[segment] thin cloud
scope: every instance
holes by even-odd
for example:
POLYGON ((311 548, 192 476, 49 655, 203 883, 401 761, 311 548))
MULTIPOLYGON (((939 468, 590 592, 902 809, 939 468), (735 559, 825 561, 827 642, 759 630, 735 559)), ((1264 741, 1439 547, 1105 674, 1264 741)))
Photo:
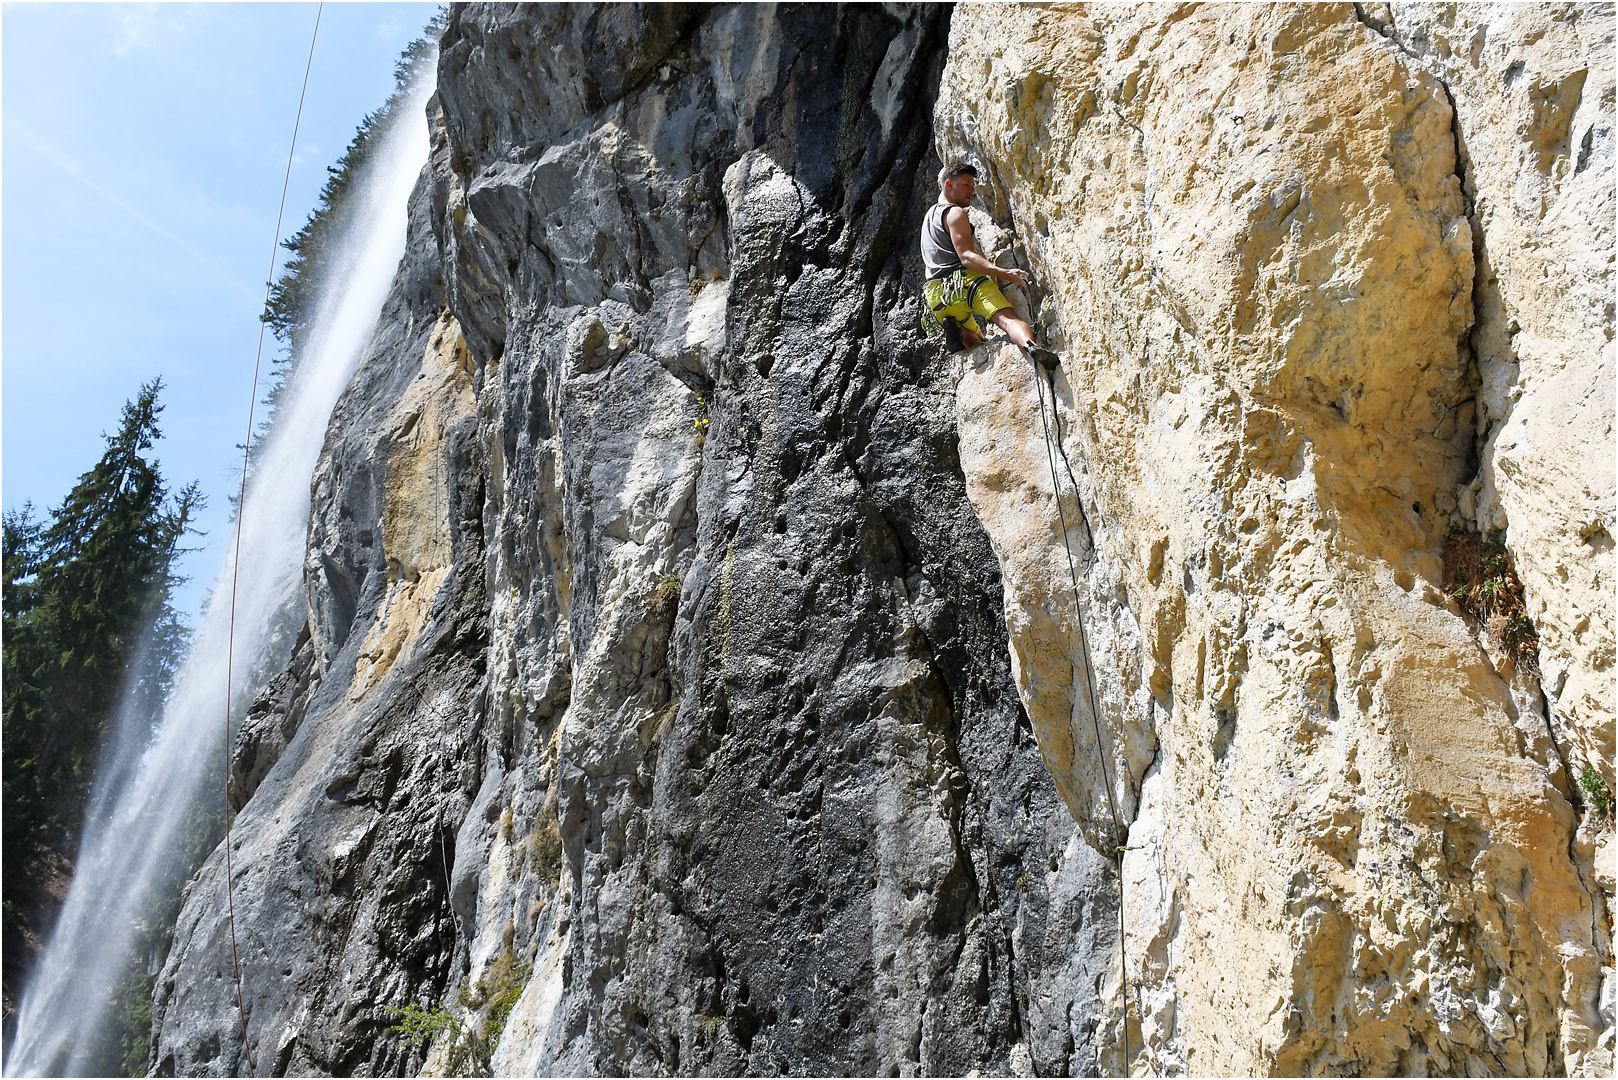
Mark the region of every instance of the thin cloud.
POLYGON ((191 256, 212 272, 220 281, 250 298, 257 299, 260 294, 236 278, 230 271, 138 209, 116 193, 103 187, 85 173, 73 159, 50 144, 13 115, 7 114, 4 121, 7 136, 15 135, 26 145, 58 168, 72 176, 105 201, 126 213, 129 217, 191 256))
POLYGON ((169 39, 184 31, 186 24, 174 15, 179 10, 189 11, 192 5, 148 3, 127 5, 109 5, 116 27, 116 35, 111 45, 112 52, 120 57, 144 48, 153 43, 169 39))

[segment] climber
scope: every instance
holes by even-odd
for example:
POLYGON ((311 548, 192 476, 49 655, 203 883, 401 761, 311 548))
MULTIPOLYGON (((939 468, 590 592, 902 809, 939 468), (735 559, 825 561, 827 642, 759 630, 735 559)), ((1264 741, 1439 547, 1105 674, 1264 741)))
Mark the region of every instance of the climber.
POLYGON ((1030 276, 1020 268, 1004 269, 976 252, 973 229, 966 208, 975 196, 976 167, 960 162, 942 170, 939 178, 942 189, 939 200, 925 215, 921 237, 921 250, 927 276, 924 288, 926 302, 952 351, 974 347, 984 340, 973 318, 998 325, 1027 355, 1051 371, 1060 363, 1055 353, 1038 345, 1028 323, 1019 318, 993 279, 1014 282, 1026 289, 1030 276))

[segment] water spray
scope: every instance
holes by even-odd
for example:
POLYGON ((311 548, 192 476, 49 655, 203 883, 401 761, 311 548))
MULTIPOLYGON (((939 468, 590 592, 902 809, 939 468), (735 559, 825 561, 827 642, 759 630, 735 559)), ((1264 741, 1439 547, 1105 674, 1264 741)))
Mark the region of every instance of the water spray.
MULTIPOLYGON (((216 580, 202 622, 176 678, 154 737, 112 741, 130 760, 103 763, 98 781, 97 805, 107 812, 85 829, 73 882, 51 937, 20 1003, 17 1033, 4 1068, 9 1075, 60 1075, 86 1072, 107 1021, 112 987, 127 965, 137 919, 156 889, 175 887, 165 874, 186 813, 214 758, 221 686, 245 688, 253 671, 265 665, 269 632, 279 612, 300 601, 310 495, 309 485, 333 407, 364 356, 404 250, 409 197, 429 153, 425 109, 431 79, 415 84, 351 189, 349 223, 333 243, 330 264, 305 344, 244 491, 252 516, 237 515, 240 575, 227 564, 216 580), (232 599, 238 632, 232 637, 232 599)), ((226 854, 216 852, 194 886, 193 903, 219 885, 226 854)), ((126 714, 116 721, 122 726, 138 719, 126 714)))

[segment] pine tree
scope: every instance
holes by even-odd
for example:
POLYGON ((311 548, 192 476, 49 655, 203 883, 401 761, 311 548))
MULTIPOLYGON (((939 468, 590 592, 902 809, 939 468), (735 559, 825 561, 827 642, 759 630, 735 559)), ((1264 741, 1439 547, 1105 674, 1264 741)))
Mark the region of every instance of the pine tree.
POLYGON ((119 431, 106 437, 106 451, 46 522, 33 520, 31 507, 4 516, 3 745, 0 750, 3 765, 4 923, 9 937, 32 905, 34 872, 45 854, 73 855, 84 819, 92 777, 105 734, 128 681, 143 633, 157 625, 165 632, 157 647, 173 655, 146 658, 148 692, 163 691, 184 642, 168 599, 177 583, 171 564, 202 500, 195 482, 170 494, 155 464, 144 454, 162 434, 158 428, 160 380, 155 380, 125 406, 119 431))

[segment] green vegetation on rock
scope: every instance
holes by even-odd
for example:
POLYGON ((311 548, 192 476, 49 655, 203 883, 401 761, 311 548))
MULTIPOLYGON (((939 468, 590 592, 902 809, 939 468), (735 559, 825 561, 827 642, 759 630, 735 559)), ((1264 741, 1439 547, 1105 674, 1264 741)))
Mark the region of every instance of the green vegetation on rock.
POLYGON ((1525 594, 1505 544, 1503 530, 1495 529, 1486 540, 1478 534, 1468 532, 1459 522, 1451 522, 1443 550, 1443 572, 1447 589, 1465 612, 1484 627, 1496 646, 1530 671, 1538 671, 1538 635, 1526 611, 1525 594))
POLYGON ((1595 769, 1587 767, 1580 778, 1580 786, 1587 798, 1589 815, 1603 821, 1612 814, 1614 807, 1614 796, 1595 769))
POLYGON ((446 1076, 492 1076, 492 1058, 513 1008, 525 989, 531 972, 529 966, 518 963, 508 948, 489 964, 481 978, 461 990, 457 1004, 468 1013, 463 1017, 446 1008, 427 1009, 412 1005, 390 1011, 395 1022, 391 1028, 413 1044, 424 1047, 437 1043, 441 1045, 440 1069, 446 1076))
POLYGON ((536 875, 548 886, 554 884, 562 865, 562 847, 556 815, 554 808, 546 808, 541 814, 529 841, 531 865, 536 875))

